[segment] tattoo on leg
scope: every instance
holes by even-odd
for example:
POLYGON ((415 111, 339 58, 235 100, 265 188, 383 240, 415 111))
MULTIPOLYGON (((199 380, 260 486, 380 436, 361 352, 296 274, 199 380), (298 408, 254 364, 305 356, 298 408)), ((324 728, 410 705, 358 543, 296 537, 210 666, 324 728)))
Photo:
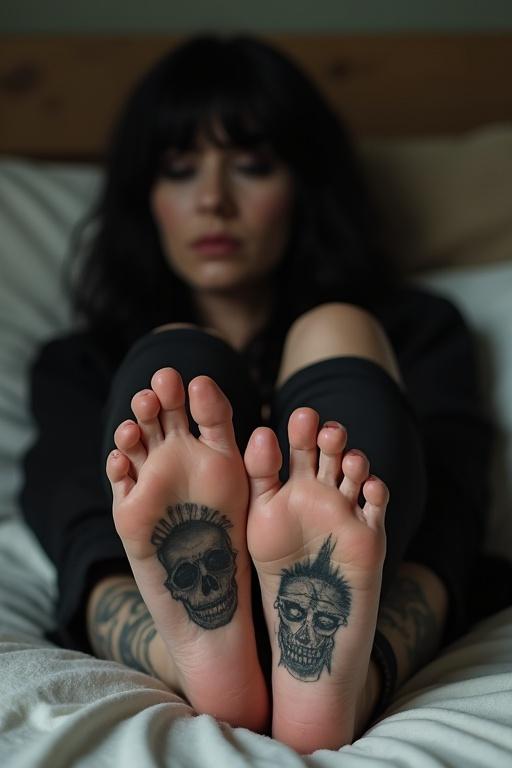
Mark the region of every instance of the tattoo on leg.
POLYGON ((105 658, 117 659, 133 669, 155 675, 150 659, 149 648, 151 642, 156 634, 153 620, 138 590, 118 585, 113 585, 106 590, 99 600, 94 617, 96 629, 95 643, 105 658))
POLYGON ((433 643, 438 631, 436 619, 420 586, 415 580, 405 576, 399 576, 393 587, 386 596, 380 607, 378 621, 379 626, 388 626, 398 632, 403 638, 409 661, 415 667, 421 666, 422 663, 430 658, 433 643))
POLYGON ((319 679, 324 667, 331 673, 331 661, 336 632, 340 626, 346 626, 351 606, 351 591, 348 584, 336 566, 332 567, 330 558, 336 543, 331 544, 331 534, 323 544, 315 560, 308 559, 297 563, 290 569, 283 569, 279 591, 274 606, 278 611, 279 619, 278 640, 281 653, 279 664, 285 666, 292 676, 303 681, 315 681, 319 679))
POLYGON ((167 509, 167 517, 160 520, 153 533, 151 541, 157 548, 157 555, 168 575, 164 583, 174 599, 183 603, 190 619, 204 629, 213 629, 229 624, 237 607, 236 554, 227 531, 232 525, 224 515, 206 506, 193 503, 183 503, 167 509))

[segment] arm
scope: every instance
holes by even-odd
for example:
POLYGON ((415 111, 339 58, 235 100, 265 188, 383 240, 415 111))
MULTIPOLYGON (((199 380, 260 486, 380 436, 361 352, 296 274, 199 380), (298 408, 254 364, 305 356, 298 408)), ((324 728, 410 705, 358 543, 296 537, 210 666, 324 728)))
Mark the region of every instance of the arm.
POLYGON ((23 515, 57 569, 59 593, 57 608, 59 639, 65 645, 89 651, 85 627, 85 601, 87 593, 103 570, 110 572, 118 566, 120 572, 129 572, 125 556, 112 522, 111 505, 103 475, 101 448, 103 434, 102 411, 110 383, 110 370, 85 334, 76 334, 49 344, 43 348, 32 370, 31 389, 31 405, 36 427, 36 439, 26 456, 24 464, 25 475, 21 498, 23 515))
POLYGON ((424 519, 406 555, 406 559, 421 563, 436 573, 447 588, 449 603, 447 623, 443 639, 445 643, 454 639, 468 629, 470 622, 470 581, 484 542, 486 517, 490 498, 489 475, 493 435, 491 425, 484 411, 475 341, 459 311, 449 301, 426 295, 421 311, 427 314, 428 320, 409 351, 403 366, 405 382, 412 403, 416 410, 423 439, 428 485, 424 519))
MULTIPOLYGON (((459 312, 447 301, 415 291, 400 316, 395 310, 386 317, 389 336, 393 339, 409 398, 416 412, 423 439, 428 480, 427 500, 424 521, 409 548, 396 580, 382 601, 377 626, 390 644, 396 658, 397 688, 434 656, 440 646, 464 632, 468 625, 469 580, 482 540, 488 497, 488 475, 491 441, 491 431, 482 409, 475 350, 473 340, 459 312)), ((378 666, 372 661, 369 674, 367 716, 371 715, 379 698, 383 681, 378 666)))
POLYGON ((493 435, 490 423, 484 412, 477 359, 475 341, 458 309, 447 300, 415 288, 406 288, 387 301, 378 313, 394 347, 409 401, 415 414, 422 442, 427 478, 427 494, 423 520, 403 559, 419 563, 436 573, 448 590, 449 606, 444 642, 454 639, 466 630, 470 620, 469 607, 469 587, 471 575, 483 544, 486 514, 489 502, 489 470, 493 435))
MULTIPOLYGON (((395 691, 408 680, 416 671, 428 663, 435 655, 440 646, 446 623, 448 600, 447 591, 443 583, 434 572, 422 565, 404 562, 400 567, 395 582, 382 602, 379 611, 377 627, 389 643, 396 660, 396 672, 395 691)), ((360 736, 368 724, 381 714, 378 707, 382 695, 384 682, 381 668, 372 657, 370 663, 366 691, 366 699, 361 709, 357 731, 360 736)))

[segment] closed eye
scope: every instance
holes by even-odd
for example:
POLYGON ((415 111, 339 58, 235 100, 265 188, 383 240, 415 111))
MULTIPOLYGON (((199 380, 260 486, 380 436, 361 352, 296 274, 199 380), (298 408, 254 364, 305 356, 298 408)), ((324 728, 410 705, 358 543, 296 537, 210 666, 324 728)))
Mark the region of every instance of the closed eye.
POLYGON ((338 627, 340 623, 340 617, 332 614, 319 613, 314 616, 314 623, 315 627, 319 630, 326 630, 324 631, 332 630, 338 627))
POLYGON ((307 614, 307 611, 299 604, 289 600, 285 600, 281 598, 279 603, 282 611, 287 620, 296 622, 303 621, 307 614))

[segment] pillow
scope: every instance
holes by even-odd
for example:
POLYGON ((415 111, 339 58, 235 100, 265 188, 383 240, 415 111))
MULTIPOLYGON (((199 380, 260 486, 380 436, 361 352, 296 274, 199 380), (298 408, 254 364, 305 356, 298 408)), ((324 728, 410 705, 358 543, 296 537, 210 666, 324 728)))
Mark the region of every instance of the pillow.
POLYGON ((410 273, 436 267, 483 263, 512 259, 512 125, 494 125, 460 136, 366 142, 362 144, 362 161, 377 208, 382 218, 383 244, 403 272, 410 273))
POLYGON ((485 407, 489 418, 495 427, 496 435, 492 458, 490 483, 492 496, 488 519, 486 551, 512 557, 512 320, 512 258, 509 262, 461 268, 451 268, 435 270, 415 276, 412 281, 450 299, 462 312, 476 337, 485 407))
MULTIPOLYGON (((28 407, 28 369, 41 342, 63 333, 71 327, 70 305, 60 274, 69 252, 69 240, 74 225, 85 215, 99 188, 102 175, 98 167, 58 163, 37 163, 14 158, 0 159, 0 395, 0 517, 17 513, 16 497, 21 481, 20 460, 33 436, 28 407)), ((388 203, 388 216, 401 224, 395 228, 403 243, 412 238, 412 220, 418 221, 416 254, 431 264, 443 253, 462 256, 464 242, 470 259, 477 256, 473 245, 461 236, 473 230, 481 248, 480 261, 506 258, 505 249, 495 248, 495 243, 506 244, 504 216, 512 201, 505 179, 497 171, 495 187, 493 172, 500 169, 496 154, 490 153, 490 171, 485 170, 485 148, 494 148, 497 154, 509 147, 509 157, 502 157, 503 167, 511 165, 512 128, 494 127, 457 140, 437 139, 372 144, 364 147, 370 173, 382 179, 384 170, 390 185, 402 189, 401 209, 388 203), (462 177, 468 179, 477 169, 487 184, 481 198, 496 201, 479 209, 468 207, 464 218, 464 206, 447 191, 458 189, 462 177), (439 203, 432 193, 435 168, 444 179, 439 203), (503 237, 490 238, 488 233, 502 223, 503 237), (470 168, 461 167, 466 157, 470 168)), ((487 392, 490 414, 499 426, 501 443, 493 465, 495 498, 491 515, 492 527, 488 545, 491 551, 512 552, 511 528, 512 428, 512 383, 512 344, 506 332, 512 325, 512 262, 481 267, 441 270, 416 278, 451 297, 467 315, 480 340, 483 370, 487 373, 487 392)), ((506 225, 512 227, 512 211, 506 225)), ((476 199, 477 187, 470 194, 476 199)))
POLYGON ((62 280, 62 269, 69 250, 69 241, 73 225, 83 215, 97 188, 99 175, 96 169, 68 165, 38 164, 12 159, 2 159, 0 163, 0 464, 0 517, 9 516, 17 512, 16 497, 21 481, 20 459, 32 439, 32 429, 28 406, 28 370, 39 346, 45 340, 63 333, 71 326, 70 304, 62 280))

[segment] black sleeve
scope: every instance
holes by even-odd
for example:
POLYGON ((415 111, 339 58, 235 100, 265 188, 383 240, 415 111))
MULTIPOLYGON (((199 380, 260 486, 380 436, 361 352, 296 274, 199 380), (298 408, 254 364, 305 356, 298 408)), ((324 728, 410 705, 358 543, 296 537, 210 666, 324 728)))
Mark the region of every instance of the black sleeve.
POLYGON ((31 407, 36 429, 36 438, 24 461, 24 483, 21 494, 21 507, 25 518, 56 567, 58 576, 57 638, 63 645, 90 651, 86 635, 85 614, 86 599, 90 589, 103 573, 130 572, 122 545, 113 525, 110 497, 102 460, 103 410, 109 387, 109 371, 86 335, 76 334, 53 342, 43 347, 32 369, 31 386, 31 407))
POLYGON ((398 342, 396 350, 408 396, 417 416, 424 448, 427 478, 427 497, 423 521, 407 552, 407 559, 424 564, 438 574, 448 589, 450 604, 446 640, 451 640, 467 628, 471 577, 477 558, 481 552, 484 540, 486 516, 490 499, 489 474, 493 432, 483 406, 475 341, 458 309, 446 299, 411 288, 405 311, 395 330, 398 342))

